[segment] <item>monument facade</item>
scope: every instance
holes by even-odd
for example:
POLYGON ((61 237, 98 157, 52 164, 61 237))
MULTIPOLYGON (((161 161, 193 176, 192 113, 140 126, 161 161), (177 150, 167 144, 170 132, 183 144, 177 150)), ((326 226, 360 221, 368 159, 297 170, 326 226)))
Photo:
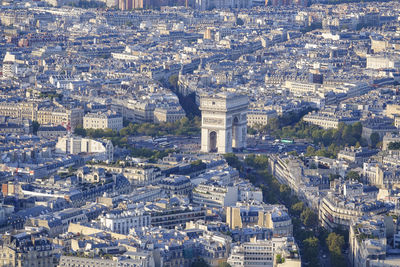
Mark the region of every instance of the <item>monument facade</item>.
POLYGON ((200 101, 200 109, 202 113, 201 142, 201 152, 209 152, 228 153, 235 149, 239 150, 246 147, 247 121, 247 114, 249 102, 247 97, 248 96, 224 92, 215 95, 201 96, 200 101))

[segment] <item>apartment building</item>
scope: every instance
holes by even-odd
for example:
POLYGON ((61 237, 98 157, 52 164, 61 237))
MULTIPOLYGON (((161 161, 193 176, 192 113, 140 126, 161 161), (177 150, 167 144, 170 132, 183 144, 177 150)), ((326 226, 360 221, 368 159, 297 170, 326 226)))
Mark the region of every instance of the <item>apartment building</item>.
POLYGON ((66 109, 62 108, 42 108, 37 111, 37 121, 42 125, 61 125, 66 127, 72 130, 76 128, 78 125, 82 125, 82 120, 84 112, 81 108, 66 109))
POLYGON ((106 229, 116 233, 128 235, 130 231, 130 229, 134 228, 138 228, 151 225, 151 218, 149 213, 139 210, 126 210, 114 209, 109 212, 100 218, 100 222, 102 226, 106 229))
POLYGON ((358 201, 351 197, 347 198, 342 195, 333 192, 329 192, 327 196, 323 198, 320 204, 319 211, 319 219, 322 226, 327 229, 331 231, 336 228, 348 229, 351 225, 353 220, 354 220, 368 214, 382 214, 386 212, 392 208, 384 203, 380 201, 365 201, 358 197, 358 201))
POLYGON ((386 133, 384 137, 383 138, 382 145, 382 149, 383 151, 388 150, 389 144, 392 143, 400 143, 400 135, 391 133, 386 133))
POLYGON ((271 118, 276 118, 277 116, 277 112, 273 110, 263 110, 251 109, 247 114, 247 125, 251 127, 253 127, 257 125, 261 126, 265 126, 271 118))
POLYGON ((357 148, 353 147, 345 147, 343 150, 339 151, 338 155, 338 159, 340 160, 344 160, 348 162, 353 163, 357 165, 361 165, 366 161, 372 156, 378 153, 378 150, 369 149, 365 147, 361 147, 357 148))
POLYGON ((66 108, 40 107, 39 103, 31 102, 19 102, 15 103, 11 102, 2 102, 0 105, 0 116, 6 116, 14 118, 28 119, 34 121, 38 121, 42 125, 52 125, 54 126, 61 125, 71 129, 72 130, 76 128, 77 126, 82 124, 84 111, 80 108, 64 109, 66 108))
POLYGON ((238 229, 242 228, 255 226, 264 227, 271 230, 274 236, 291 236, 293 233, 293 227, 291 219, 287 212, 286 208, 276 205, 258 205, 256 204, 242 205, 239 202, 235 207, 226 207, 226 221, 231 229, 238 229))
POLYGON ((318 84, 304 82, 290 81, 289 80, 285 82, 285 87, 293 94, 297 96, 307 95, 316 93, 321 86, 322 85, 318 84))
POLYGON ((154 227, 158 227, 160 226, 167 229, 173 229, 177 226, 185 226, 187 222, 200 220, 204 220, 206 215, 206 210, 202 207, 196 207, 180 205, 181 206, 173 206, 169 204, 161 203, 157 202, 159 203, 147 205, 145 209, 150 213, 151 217, 151 225, 154 227))
POLYGON ((338 114, 332 114, 317 112, 313 112, 308 114, 303 117, 303 120, 312 124, 314 124, 326 129, 334 128, 337 129, 339 125, 339 123, 351 124, 355 123, 359 121, 359 119, 360 118, 351 116, 338 114))
MULTIPOLYGON (((93 267, 105 267, 103 266, 112 267, 118 267, 122 266, 127 267, 135 267, 139 266, 144 267, 155 267, 154 258, 151 252, 143 251, 128 251, 114 259, 110 259, 106 257, 84 257, 76 255, 61 255, 59 265, 57 266, 64 267, 74 267, 78 266, 93 267)), ((109 247, 103 250, 107 251, 109 247)))
POLYGON ((241 245, 233 247, 227 262, 233 267, 251 266, 262 267, 268 266, 272 267, 275 266, 276 257, 279 253, 284 260, 290 264, 287 266, 300 267, 301 265, 301 261, 298 252, 298 248, 292 237, 283 237, 281 238, 273 238, 270 240, 257 240, 256 238, 252 238, 249 242, 242 243, 241 245))
POLYGON ((372 185, 374 185, 380 188, 387 188, 385 189, 394 188, 400 188, 400 169, 396 165, 400 160, 398 156, 393 155, 392 157, 385 157, 383 164, 376 162, 368 163, 364 163, 363 168, 363 177, 372 185), (393 164, 395 166, 390 166, 393 164))
POLYGON ((102 164, 98 164, 93 166, 97 168, 102 168, 110 172, 124 175, 134 187, 139 187, 148 185, 159 182, 162 178, 166 177, 161 173, 161 169, 158 167, 144 165, 126 166, 104 165, 102 164))
POLYGON ((111 129, 117 131, 118 131, 123 128, 123 117, 114 113, 113 115, 111 112, 105 113, 97 112, 99 113, 90 113, 86 114, 83 118, 83 128, 88 129, 111 129))
POLYGON ((32 234, 24 232, 17 233, 12 234, 8 233, 3 236, 3 243, 0 249, 0 262, 1 266, 50 266, 48 267, 56 266, 55 262, 54 253, 54 248, 50 240, 36 233, 32 234))
POLYGON ((172 106, 174 107, 159 107, 155 108, 154 113, 154 122, 158 123, 163 122, 175 122, 180 120, 185 117, 185 113, 181 106, 175 106, 177 107, 172 106))
POLYGON ((373 259, 381 260, 386 258, 386 230, 384 218, 383 216, 374 216, 372 217, 367 217, 354 220, 350 228, 349 235, 349 260, 352 266, 357 267, 372 266, 370 261, 373 259))
POLYGON ((192 188, 192 184, 188 176, 173 176, 162 179, 159 184, 161 188, 170 196, 177 195, 185 196, 189 196, 191 192, 192 188))
POLYGON ((370 69, 399 69, 400 67, 400 58, 398 55, 390 54, 383 54, 379 55, 367 55, 367 65, 366 67, 370 69))
POLYGON ((238 197, 238 188, 235 186, 220 186, 216 184, 201 184, 196 186, 192 193, 193 195, 193 203, 198 204, 196 205, 204 206, 212 208, 221 208, 227 206, 231 206, 237 203, 238 197))
POLYGON ((380 140, 382 140, 384 136, 388 133, 398 132, 398 130, 393 124, 393 119, 389 119, 384 117, 375 117, 362 122, 363 127, 362 130, 362 137, 366 139, 368 142, 370 146, 371 142, 371 134, 375 133, 379 134, 380 140))

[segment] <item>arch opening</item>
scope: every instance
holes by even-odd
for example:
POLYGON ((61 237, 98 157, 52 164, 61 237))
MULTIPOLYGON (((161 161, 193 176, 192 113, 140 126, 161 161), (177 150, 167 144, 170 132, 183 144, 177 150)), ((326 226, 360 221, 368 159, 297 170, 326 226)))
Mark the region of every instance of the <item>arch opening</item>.
POLYGON ((239 121, 238 117, 236 116, 235 116, 232 123, 232 147, 235 148, 238 146, 239 142, 238 137, 239 121))
POLYGON ((209 136, 210 144, 210 152, 216 152, 218 151, 217 146, 217 133, 215 131, 211 131, 213 132, 210 132, 209 136))

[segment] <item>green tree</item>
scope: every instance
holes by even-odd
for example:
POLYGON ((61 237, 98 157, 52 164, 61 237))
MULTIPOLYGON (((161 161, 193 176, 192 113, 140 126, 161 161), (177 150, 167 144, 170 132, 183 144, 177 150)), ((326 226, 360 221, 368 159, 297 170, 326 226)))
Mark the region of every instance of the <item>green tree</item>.
POLYGON ((361 122, 356 122, 358 123, 354 123, 352 129, 352 133, 353 137, 355 137, 357 139, 361 139, 362 133, 362 126, 361 122))
POLYGON ((388 145, 388 149, 391 150, 399 150, 400 148, 400 142, 390 142, 388 145))
POLYGON ((354 139, 352 133, 353 133, 353 129, 351 125, 345 125, 342 134, 342 139, 347 145, 351 145, 354 139))
POLYGON ((329 146, 327 145, 331 144, 333 136, 332 137, 332 132, 330 131, 325 131, 322 135, 322 141, 325 146, 329 146))
POLYGON ((361 178, 358 172, 354 171, 349 171, 346 175, 346 179, 352 180, 361 181, 361 178))
POLYGON ((345 260, 342 254, 342 249, 345 243, 344 238, 342 235, 331 232, 326 239, 326 243, 329 251, 330 251, 331 255, 331 262, 332 266, 342 266, 346 264, 345 260))
POLYGON ((237 169, 238 170, 242 170, 243 168, 242 164, 238 158, 234 153, 228 153, 224 155, 224 157, 228 164, 229 165, 232 167, 237 169))
POLYGON ((193 267, 207 267, 211 266, 202 258, 198 258, 200 259, 196 259, 195 262, 194 260, 190 266, 193 267))
POLYGON ((37 121, 32 121, 32 130, 33 134, 34 134, 36 135, 38 130, 40 126, 39 122, 37 121))
POLYGON ((119 132, 119 135, 122 136, 128 136, 130 133, 129 127, 124 127, 126 128, 122 128, 119 132))
POLYGON ((255 160, 256 156, 257 155, 252 154, 247 154, 249 155, 246 155, 244 159, 244 163, 249 166, 253 166, 252 167, 256 168, 255 160))
POLYGON ((286 204, 290 205, 291 194, 291 190, 289 186, 285 184, 280 184, 279 189, 279 198, 286 204))
POLYGON ((268 123, 266 127, 267 130, 272 131, 279 130, 280 126, 280 123, 278 118, 272 118, 268 120, 268 123))
POLYGON ((79 135, 84 136, 88 136, 92 138, 106 138, 112 140, 114 145, 127 146, 127 137, 134 135, 149 135, 154 137, 157 136, 163 136, 168 134, 175 135, 180 135, 189 136, 196 135, 200 133, 200 120, 197 116, 190 120, 185 117, 178 121, 171 123, 166 123, 152 124, 148 123, 136 124, 129 123, 126 127, 122 128, 119 132, 108 129, 82 129, 82 125, 77 127, 74 132, 79 135))
POLYGON ((316 227, 318 224, 318 218, 317 214, 313 212, 310 208, 307 208, 301 213, 300 218, 305 226, 310 227, 316 227))
POLYGON ((249 127, 247 128, 247 132, 249 135, 253 135, 257 134, 257 130, 255 128, 249 127))
POLYGON ((260 168, 267 168, 268 166, 268 157, 265 155, 260 155, 255 158, 255 162, 256 166, 258 166, 260 168))
POLYGON ((340 150, 346 145, 355 146, 357 143, 361 146, 365 146, 365 140, 361 137, 362 129, 362 125, 358 122, 352 125, 347 125, 343 123, 340 123, 337 129, 323 129, 320 127, 301 120, 305 113, 301 112, 301 114, 294 114, 292 113, 286 114, 277 118, 271 119, 266 127, 262 131, 268 133, 277 138, 304 138, 311 139, 314 144, 322 144, 324 148, 317 151, 311 147, 307 149, 307 156, 319 156, 335 158, 340 150))
POLYGON ((283 258, 281 254, 277 254, 276 257, 276 263, 278 264, 286 262, 285 261, 284 256, 283 258))
POLYGON ((309 266, 318 266, 319 264, 318 252, 319 250, 319 240, 315 237, 313 236, 303 240, 304 250, 304 257, 307 262, 309 262, 309 266))
POLYGON ((169 83, 171 87, 175 90, 177 90, 178 86, 178 75, 174 74, 175 75, 171 75, 168 80, 169 83))
POLYGON ((331 182, 335 180, 335 179, 339 179, 341 176, 338 174, 331 174, 333 173, 329 174, 329 181, 331 182))
POLYGON ((322 139, 323 131, 317 130, 312 132, 312 137, 315 143, 319 143, 322 139))
POLYGON ((374 148, 376 148, 376 147, 380 140, 380 137, 378 133, 374 132, 370 135, 371 146, 374 148))
POLYGON ((315 148, 311 146, 308 146, 306 152, 306 156, 314 156, 316 152, 315 148))
POLYGON ((341 235, 337 234, 334 232, 333 232, 329 234, 326 240, 327 248, 328 246, 329 251, 337 254, 341 254, 342 247, 344 246, 344 237, 341 235))
POLYGON ((298 202, 292 205, 291 208, 292 213, 296 215, 296 216, 300 216, 300 215, 303 211, 305 207, 304 203, 300 201, 301 202, 298 202))

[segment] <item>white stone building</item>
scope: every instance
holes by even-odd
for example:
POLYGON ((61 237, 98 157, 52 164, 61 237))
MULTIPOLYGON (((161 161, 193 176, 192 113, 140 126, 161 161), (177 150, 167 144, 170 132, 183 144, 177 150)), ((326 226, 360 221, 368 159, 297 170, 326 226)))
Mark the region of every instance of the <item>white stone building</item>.
POLYGON ((151 222, 151 218, 150 215, 138 209, 136 210, 114 210, 101 217, 100 220, 101 225, 106 229, 108 229, 113 232, 123 234, 129 234, 130 230, 134 228, 137 228, 150 226, 151 222))
POLYGON ((74 136, 66 136, 59 138, 55 148, 55 152, 61 154, 78 154, 83 153, 94 154, 94 158, 98 160, 107 161, 113 161, 113 157, 114 149, 112 142, 109 140, 96 140, 74 136))
POLYGON ((283 237, 281 238, 273 238, 270 240, 259 240, 253 239, 249 242, 244 243, 239 246, 233 247, 230 255, 227 262, 233 267, 249 266, 262 267, 268 266, 272 267, 275 266, 276 256, 279 254, 285 261, 292 263, 288 266, 301 267, 301 261, 297 252, 298 248, 294 242, 293 238, 287 237, 283 237))
POLYGON ((380 55, 367 55, 367 65, 366 67, 370 69, 399 69, 400 67, 400 56, 398 55, 391 55, 387 54, 387 55, 382 54, 380 55))
POLYGON ((232 206, 237 202, 238 198, 238 186, 221 186, 210 184, 211 185, 203 184, 199 184, 193 191, 193 203, 197 204, 201 206, 212 207, 218 207, 218 208, 226 206, 232 206))
POLYGON ((88 129, 111 129, 117 131, 118 131, 123 128, 123 117, 119 115, 110 113, 110 112, 106 113, 102 113, 98 112, 100 113, 90 113, 86 114, 83 118, 83 128, 88 129))
POLYGON ((155 108, 154 113, 154 121, 155 123, 166 122, 175 122, 180 120, 185 117, 185 113, 181 106, 175 106, 171 107, 159 107, 155 108))
POLYGON ((257 125, 263 126, 267 125, 267 124, 271 118, 275 118, 278 116, 276 111, 272 110, 264 110, 252 109, 251 111, 250 109, 247 115, 247 125, 251 127, 253 127, 257 125))

